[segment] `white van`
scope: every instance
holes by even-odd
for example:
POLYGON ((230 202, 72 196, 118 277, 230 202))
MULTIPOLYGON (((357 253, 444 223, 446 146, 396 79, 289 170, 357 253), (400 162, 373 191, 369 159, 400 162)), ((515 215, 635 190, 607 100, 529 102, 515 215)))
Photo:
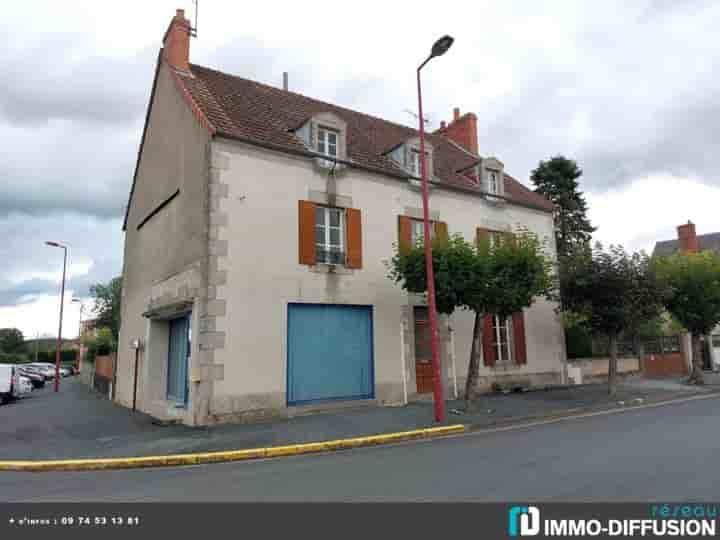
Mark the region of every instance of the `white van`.
POLYGON ((23 391, 20 379, 20 375, 15 365, 7 364, 0 364, 0 404, 6 403, 12 399, 19 397, 23 391))

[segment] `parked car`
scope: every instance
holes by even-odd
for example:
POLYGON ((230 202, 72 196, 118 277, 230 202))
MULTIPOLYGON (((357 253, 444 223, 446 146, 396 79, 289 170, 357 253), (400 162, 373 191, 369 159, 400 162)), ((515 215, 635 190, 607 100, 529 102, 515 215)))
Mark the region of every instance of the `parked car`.
POLYGON ((21 392, 21 387, 20 376, 16 366, 11 364, 0 364, 0 404, 4 404, 18 397, 21 392))
POLYGON ((46 380, 53 380, 55 377, 55 366, 51 364, 45 363, 32 363, 28 365, 36 369, 44 376, 46 380))
POLYGON ((43 388, 45 384, 45 377, 38 371, 29 366, 21 365, 17 367, 20 375, 28 378, 33 386, 33 388, 43 388))

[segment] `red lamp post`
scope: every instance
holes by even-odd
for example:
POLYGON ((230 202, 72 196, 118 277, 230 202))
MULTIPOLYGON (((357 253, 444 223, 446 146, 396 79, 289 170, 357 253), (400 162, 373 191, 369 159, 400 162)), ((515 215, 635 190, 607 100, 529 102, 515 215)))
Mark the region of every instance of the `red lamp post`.
POLYGON ((429 196, 427 162, 425 151, 425 136, 421 86, 421 70, 432 58, 443 55, 453 44, 454 39, 446 35, 435 42, 429 56, 417 69, 417 85, 419 116, 420 152, 422 187, 424 240, 429 318, 431 334, 431 345, 433 376, 434 417, 436 422, 444 422, 446 416, 439 354, 438 331, 438 324, 436 306, 434 278, 429 214, 429 196))
POLYGON ((61 287, 60 307, 59 326, 56 350, 55 377, 54 382, 54 392, 59 392, 60 362, 62 342, 62 331, 64 294, 66 273, 67 259, 67 246, 61 244, 56 242, 46 241, 46 245, 53 247, 61 248, 64 250, 63 263, 63 271, 61 287))

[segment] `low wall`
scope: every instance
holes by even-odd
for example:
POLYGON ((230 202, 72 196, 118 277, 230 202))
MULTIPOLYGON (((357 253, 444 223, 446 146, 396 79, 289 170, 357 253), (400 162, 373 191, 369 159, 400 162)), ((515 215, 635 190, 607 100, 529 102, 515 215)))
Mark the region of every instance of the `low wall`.
POLYGON ((643 374, 648 377, 672 377, 685 375, 688 373, 687 362, 683 353, 677 352, 678 353, 653 354, 645 356, 642 360, 642 366, 643 374))
MULTIPOLYGON (((568 377, 574 380, 575 384, 579 384, 607 379, 609 366, 609 358, 588 358, 584 359, 576 359, 568 361, 568 377)), ((639 373, 641 368, 641 364, 639 358, 626 358, 624 357, 617 360, 617 370, 619 375, 627 375, 639 373)))

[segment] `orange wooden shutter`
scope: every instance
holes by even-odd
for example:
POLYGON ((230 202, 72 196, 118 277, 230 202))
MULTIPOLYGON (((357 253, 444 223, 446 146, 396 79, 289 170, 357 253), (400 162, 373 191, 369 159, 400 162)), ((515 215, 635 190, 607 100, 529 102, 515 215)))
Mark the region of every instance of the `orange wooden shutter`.
POLYGON ((487 229, 478 227, 476 230, 476 244, 479 248, 481 242, 488 241, 489 241, 489 230, 487 229))
POLYGON ((435 237, 440 240, 447 241, 449 237, 447 223, 438 221, 433 223, 434 227, 435 237))
POLYGON ((408 216, 398 216, 398 235, 399 249, 401 253, 408 253, 412 248, 411 220, 408 216))
POLYGON ((349 268, 362 268, 362 236, 361 213, 359 209, 346 209, 347 240, 347 262, 346 266, 349 268))
POLYGON ((513 314, 512 319, 515 362, 517 364, 527 364, 527 359, 526 340, 524 322, 524 314, 522 311, 513 314))
POLYGON ((483 355, 483 362, 485 366, 494 366, 496 362, 496 356, 494 344, 493 329, 493 315, 485 315, 483 323, 483 335, 482 339, 483 355))
POLYGON ((315 237, 316 204, 312 202, 299 200, 299 224, 298 228, 299 234, 299 264, 314 265, 316 262, 315 237))

